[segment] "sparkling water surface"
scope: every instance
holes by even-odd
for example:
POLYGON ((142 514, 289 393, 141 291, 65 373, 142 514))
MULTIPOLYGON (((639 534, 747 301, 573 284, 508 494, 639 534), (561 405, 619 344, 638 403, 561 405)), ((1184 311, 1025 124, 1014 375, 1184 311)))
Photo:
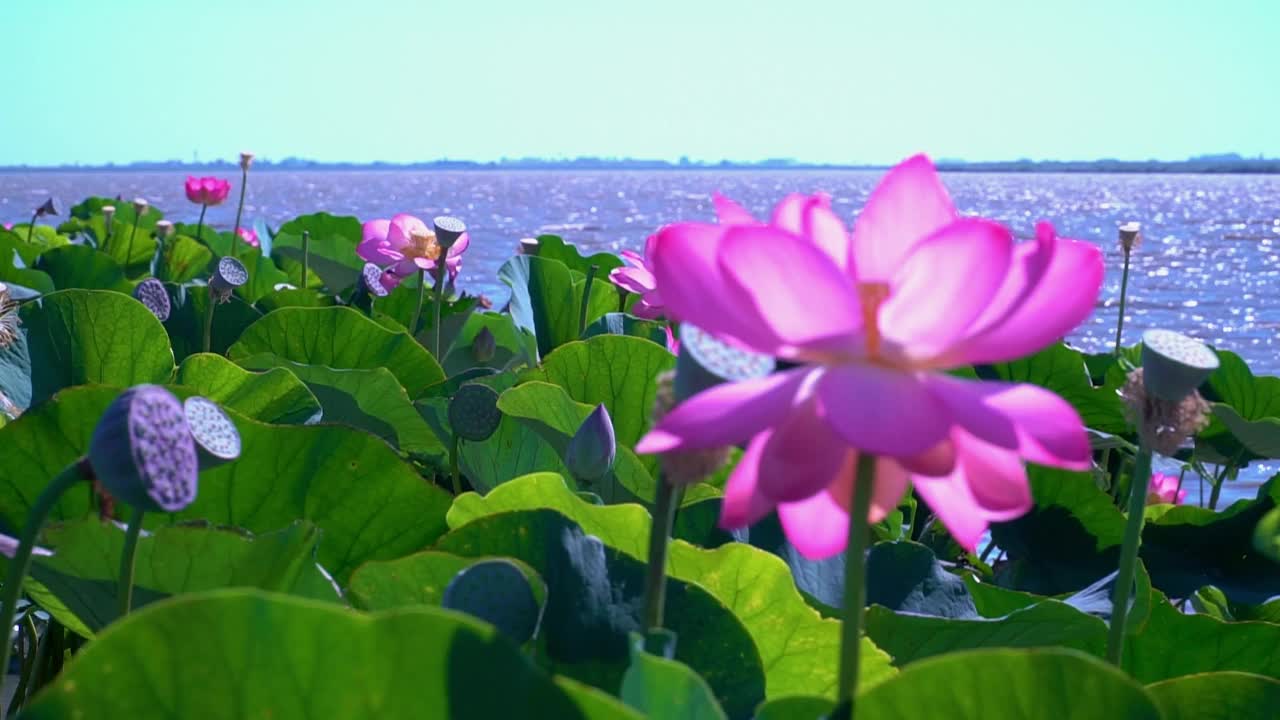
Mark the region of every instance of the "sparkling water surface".
MULTIPOLYGON (((1060 234, 1097 243, 1107 255, 1107 276, 1095 315, 1069 339, 1074 344, 1090 351, 1104 350, 1113 343, 1122 266, 1116 227, 1126 221, 1142 222, 1142 243, 1133 255, 1125 327, 1125 343, 1134 343, 1151 326, 1175 329, 1241 354, 1258 374, 1280 375, 1280 175, 1244 175, 952 173, 943 176, 959 210, 1006 223, 1020 239, 1032 238, 1037 219, 1053 221, 1060 234)), ((878 171, 672 171, 264 171, 250 173, 244 223, 275 226, 295 215, 323 210, 366 220, 406 212, 429 218, 437 214, 455 214, 467 222, 472 240, 464 261, 461 286, 502 301, 506 294, 495 275, 523 237, 555 232, 586 251, 640 249, 646 236, 662 224, 684 220, 714 220, 710 194, 721 191, 763 218, 786 192, 829 192, 839 215, 851 222, 882 174, 878 171)), ((200 209, 185 200, 182 173, 175 172, 0 173, 0 221, 27 222, 33 209, 51 194, 64 218, 67 206, 89 195, 144 197, 173 219, 194 222, 200 209)), ((1224 501, 1253 494, 1258 480, 1276 471, 1275 467, 1250 467, 1224 491, 1224 501)), ((239 173, 228 175, 234 186, 227 204, 209 210, 206 221, 227 230, 234 221, 239 173)))

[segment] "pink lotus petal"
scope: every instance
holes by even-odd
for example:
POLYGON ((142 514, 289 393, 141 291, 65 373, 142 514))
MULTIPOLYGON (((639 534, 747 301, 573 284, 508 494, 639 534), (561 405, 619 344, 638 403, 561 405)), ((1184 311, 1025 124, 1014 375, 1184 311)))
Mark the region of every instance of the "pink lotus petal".
POLYGON ((780 502, 795 502, 823 491, 835 481, 851 451, 844 439, 834 433, 826 421, 816 414, 816 401, 812 398, 802 406, 796 407, 784 418, 775 418, 769 440, 764 447, 760 462, 758 488, 772 500, 780 502))
POLYGON ((794 194, 788 196, 774 208, 773 225, 809 239, 823 251, 842 272, 848 273, 851 263, 852 241, 845 225, 832 210, 829 195, 819 193, 809 196, 794 194))
MULTIPOLYGON (((857 454, 850 451, 836 481, 826 490, 801 501, 779 504, 777 511, 786 536, 802 555, 812 560, 820 560, 843 552, 847 547, 849 512, 852 502, 857 454)), ((877 458, 875 479, 868 522, 878 522, 896 507, 906 491, 908 475, 890 458, 877 458)))
MULTIPOLYGON (((624 250, 619 253, 620 257, 628 264, 635 268, 641 269, 647 271, 647 265, 640 254, 632 250, 624 250)), ((620 270, 625 268, 616 268, 620 270)))
POLYGON ((752 438, 739 461, 730 475, 726 484, 720 518, 718 524, 722 529, 734 529, 749 526, 764 518, 774 507, 774 503, 768 500, 765 495, 757 491, 759 476, 759 465, 763 449, 768 442, 771 432, 765 431, 752 438))
POLYGON ((631 313, 639 318, 653 320, 663 317, 665 311, 665 307, 661 305, 652 305, 646 299, 642 298, 634 303, 631 307, 631 313))
POLYGON ((856 219, 853 235, 854 255, 857 259, 858 280, 888 282, 893 278, 902 262, 915 244, 951 222, 957 217, 956 211, 929 158, 924 155, 916 155, 893 168, 872 192, 865 207, 856 219))
MULTIPOLYGON (((18 539, 4 534, 0 534, 0 554, 11 559, 15 554, 20 543, 18 539)), ((35 556, 42 556, 47 557, 55 554, 51 550, 38 546, 33 546, 31 554, 35 556)))
POLYGON ((402 213, 393 217, 390 222, 386 239, 388 246, 393 249, 400 250, 411 243, 411 237, 415 235, 423 236, 429 234, 430 230, 421 219, 411 215, 402 213))
POLYGON ((653 274, 646 270, 638 267, 619 267, 610 271, 609 278, 616 285, 630 292, 641 295, 653 291, 656 287, 656 282, 653 274))
POLYGON ((739 204, 719 193, 713 193, 712 200, 719 223, 723 225, 755 225, 760 224, 752 214, 739 204))
POLYGON ((470 241, 469 234, 464 232, 450 247, 446 256, 446 262, 459 257, 468 249, 470 241))
POLYGON ((371 221, 365 222, 362 227, 362 245, 369 244, 385 243, 390 230, 390 221, 386 219, 377 219, 371 221))
POLYGON ((753 437, 781 417, 789 413, 803 384, 815 373, 822 372, 809 368, 797 368, 760 378, 717 385, 681 402, 636 444, 635 451, 642 454, 713 448, 736 444, 753 437))
POLYGON ((896 457, 917 455, 931 449, 948 436, 951 422, 945 406, 930 393, 926 384, 914 374, 867 364, 833 366, 824 372, 816 390, 825 416, 837 433, 856 449, 896 457))
POLYGON ((990 381, 977 382, 943 375, 932 375, 926 381, 933 395, 945 403, 951 416, 960 426, 983 441, 1017 453, 1022 459, 1049 466, 1075 470, 1086 470, 1090 465, 1092 453, 1082 420, 1073 406, 1054 393, 1038 386, 990 381))
POLYGON ((1179 476, 1161 473, 1153 473, 1150 481, 1146 504, 1182 504, 1185 500, 1188 491, 1178 489, 1180 483, 1179 476))
POLYGON ((964 334, 970 323, 982 313, 987 303, 1002 284, 1010 262, 1013 240, 1008 230, 993 222, 975 218, 964 218, 951 223, 920 242, 906 255, 892 281, 890 294, 879 312, 880 329, 884 337, 903 346, 912 358, 926 358, 937 355, 964 334))
POLYGON ((1019 246, 1029 248, 1021 252, 1008 281, 1012 287, 999 293, 1004 306, 979 319, 965 338, 960 340, 937 361, 946 365, 1003 362, 1019 358, 1035 352, 1060 339, 1089 317, 1095 306, 1103 278, 1103 260, 1100 248, 1085 242, 1045 236, 1053 230, 1048 227, 1040 227, 1036 244, 1019 246))
POLYGON ((778 347, 760 349, 778 355, 796 357, 803 350, 828 351, 834 348, 853 348, 855 334, 861 329, 861 305, 849 279, 822 250, 803 238, 766 227, 737 226, 726 233, 719 255, 719 265, 729 287, 736 287, 739 296, 755 305, 756 314, 781 341, 778 347))
POLYGON ((649 258, 657 285, 661 290, 667 315, 693 324, 705 331, 729 342, 760 352, 770 352, 779 346, 780 342, 747 299, 739 288, 725 279, 720 269, 718 258, 725 235, 744 226, 722 226, 700 223, 684 223, 666 226, 656 234, 649 258))
POLYGON ((1025 478, 1025 470, 1013 453, 981 442, 959 429, 951 436, 961 451, 953 473, 943 477, 911 476, 914 487, 962 547, 972 553, 991 522, 1012 520, 1031 509, 1033 502, 1025 478))

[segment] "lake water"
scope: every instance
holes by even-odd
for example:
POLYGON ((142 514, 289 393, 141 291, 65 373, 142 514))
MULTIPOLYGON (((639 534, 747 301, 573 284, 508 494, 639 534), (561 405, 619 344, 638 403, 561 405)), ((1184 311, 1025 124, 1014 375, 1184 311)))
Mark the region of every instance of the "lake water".
MULTIPOLYGON (((1134 255, 1125 328, 1126 342, 1135 342, 1144 328, 1169 326, 1243 355, 1257 373, 1280 373, 1280 175, 1165 175, 953 173, 943 178, 961 211, 1001 220, 1021 238, 1030 238, 1037 219, 1052 220, 1061 234, 1098 243, 1107 255, 1108 273, 1095 315, 1070 338, 1073 343, 1090 350, 1107 349, 1113 341, 1121 274, 1121 254, 1116 242, 1116 226, 1131 219, 1143 223, 1143 243, 1134 255)), ((866 171, 692 171, 266 171, 250 174, 245 223, 277 225, 296 215, 320 210, 370 219, 407 211, 425 218, 444 213, 460 216, 471 229, 472 243, 464 262, 461 286, 500 299, 506 294, 496 280, 497 269, 514 251, 520 238, 553 232, 589 251, 640 248, 645 237, 665 222, 713 219, 710 194, 720 190, 762 217, 787 192, 828 192, 841 216, 850 221, 883 173, 866 171)), ((0 222, 27 222, 34 207, 52 194, 60 211, 87 195, 144 197, 176 219, 194 223, 199 211, 183 197, 183 174, 172 172, 62 172, 58 173, 0 173, 0 222)), ((225 229, 233 223, 239 176, 227 204, 210 210, 206 221, 225 229)), ((1276 468, 1250 468, 1230 497, 1251 493, 1257 478, 1269 476, 1276 468)))

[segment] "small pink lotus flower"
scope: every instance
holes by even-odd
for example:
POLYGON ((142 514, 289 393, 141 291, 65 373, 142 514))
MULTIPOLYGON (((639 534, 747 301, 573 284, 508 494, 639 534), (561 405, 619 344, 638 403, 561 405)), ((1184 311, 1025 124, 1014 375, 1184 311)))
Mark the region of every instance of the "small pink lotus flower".
POLYGON ((204 206, 216 206, 225 201, 231 189, 231 185, 228 181, 213 177, 196 178, 188 175, 185 185, 185 193, 190 202, 204 206))
POLYGON ((630 267, 621 267, 612 269, 608 278, 616 285, 641 297, 632 305, 632 313, 638 317, 652 319, 660 317, 664 314, 665 308, 658 290, 656 280, 645 258, 652 258, 652 248, 657 235, 647 238, 645 257, 629 249, 623 251, 619 254, 630 267))
POLYGON ((260 247, 259 235, 251 228, 240 227, 237 231, 237 235, 249 245, 256 248, 260 247))
POLYGON ((1180 480, 1178 476, 1158 472, 1152 474, 1149 486, 1146 505, 1161 504, 1182 504, 1185 500, 1188 491, 1179 489, 1180 480))
POLYGON ((911 482, 962 546, 972 551, 990 523, 1019 517, 1033 505, 1023 461, 1082 471, 1090 466, 1091 448, 1078 412, 1055 393, 1027 384, 969 381, 945 373, 949 368, 1021 358, 1059 339, 1092 313, 1104 275, 1101 251, 1091 244, 1059 238, 1049 223, 1038 224, 1035 241, 1016 245, 1010 231, 993 221, 958 215, 930 160, 921 154, 898 165, 879 183, 850 234, 824 195, 785 197, 766 225, 726 198, 715 198, 721 224, 683 223, 662 228, 646 254, 667 311, 725 341, 799 365, 763 378, 718 385, 677 405, 634 448, 641 453, 699 450, 747 442, 745 453, 728 481, 720 523, 727 528, 751 525, 776 508, 786 535, 809 558, 831 557, 845 549, 857 455, 865 451, 878 456, 870 520, 878 520, 895 508, 911 482))
MULTIPOLYGON (((441 253, 441 248, 432 230, 419 218, 406 214, 398 214, 390 220, 380 219, 363 223, 363 240, 357 248, 357 254, 365 260, 384 266, 383 285, 389 290, 393 289, 405 278, 422 271, 429 273, 434 270, 441 253)), ((465 232, 448 250, 445 260, 450 281, 456 278, 461 269, 462 255, 469 245, 469 236, 465 232)))
POLYGON ((4 230, 8 231, 12 230, 13 226, 13 223, 3 223, 2 225, 4 230))

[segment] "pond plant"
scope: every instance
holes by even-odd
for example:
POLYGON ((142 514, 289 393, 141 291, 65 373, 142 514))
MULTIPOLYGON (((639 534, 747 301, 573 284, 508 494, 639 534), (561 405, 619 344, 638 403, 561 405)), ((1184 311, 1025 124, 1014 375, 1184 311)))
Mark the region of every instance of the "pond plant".
POLYGON ((228 198, 230 182, 191 178, 184 189, 201 211, 169 218, 148 203, 88 197, 54 226, 52 199, 27 224, 0 230, 0 617, 13 632, 0 649, 0 666, 17 677, 7 712, 17 718, 922 718, 1275 719, 1280 699, 1280 480, 1219 511, 1220 489, 1257 463, 1280 457, 1280 378, 1257 376, 1232 348, 1204 345, 1199 327, 1153 329, 1124 346, 1124 302, 1139 225, 1119 226, 1124 265, 1105 268, 1098 238, 1067 239, 1041 221, 1028 239, 954 204, 927 156, 912 157, 890 170, 854 217, 824 194, 783 196, 766 218, 713 194, 704 220, 655 227, 641 252, 585 254, 555 235, 523 239, 497 275, 510 294, 496 308, 456 284, 470 243, 505 243, 453 216, 364 219, 315 212, 257 231, 241 223, 251 155, 244 153, 235 225, 206 226, 205 209, 228 198), (1087 353, 1062 340, 1096 311, 1107 273, 1122 275, 1115 346, 1087 353))

